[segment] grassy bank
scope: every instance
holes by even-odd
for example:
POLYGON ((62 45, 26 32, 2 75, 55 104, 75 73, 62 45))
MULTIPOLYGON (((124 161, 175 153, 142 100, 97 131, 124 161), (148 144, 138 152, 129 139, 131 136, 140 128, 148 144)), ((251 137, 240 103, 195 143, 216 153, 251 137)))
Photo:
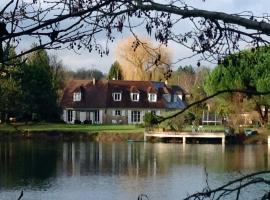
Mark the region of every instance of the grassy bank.
POLYGON ((76 132, 97 133, 142 133, 144 132, 144 128, 138 126, 132 125, 79 125, 67 124, 45 123, 35 123, 27 124, 27 125, 23 123, 16 123, 14 124, 0 124, 0 132, 32 132, 50 132, 54 131, 69 132, 76 132))
POLYGON ((0 124, 0 139, 6 140, 13 139, 29 139, 62 140, 85 140, 105 142, 121 142, 129 140, 134 140, 139 141, 143 140, 144 128, 133 125, 76 125, 66 124, 44 123, 32 123, 27 125, 22 123, 17 123, 13 124, 0 124))

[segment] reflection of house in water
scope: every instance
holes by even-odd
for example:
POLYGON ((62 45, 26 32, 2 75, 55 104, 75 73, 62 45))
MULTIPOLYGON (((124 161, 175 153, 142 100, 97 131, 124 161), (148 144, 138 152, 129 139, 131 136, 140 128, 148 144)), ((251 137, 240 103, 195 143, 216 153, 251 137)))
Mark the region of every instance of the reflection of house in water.
POLYGON ((144 174, 146 172, 152 175, 156 172, 153 172, 154 169, 153 164, 155 163, 149 162, 148 158, 149 152, 147 154, 144 149, 141 145, 135 145, 131 143, 124 145, 113 144, 91 143, 64 143, 63 146, 62 159, 63 163, 57 163, 60 165, 59 169, 61 173, 72 176, 74 175, 93 174, 118 174, 136 176, 144 174))

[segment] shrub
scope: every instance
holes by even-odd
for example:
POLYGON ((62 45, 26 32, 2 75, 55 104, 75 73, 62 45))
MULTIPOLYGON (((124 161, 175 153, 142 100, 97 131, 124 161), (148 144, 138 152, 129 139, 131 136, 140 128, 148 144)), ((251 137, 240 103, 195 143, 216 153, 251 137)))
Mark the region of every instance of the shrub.
POLYGON ((151 128, 149 127, 151 127, 157 123, 157 119, 156 116, 149 112, 147 113, 145 113, 144 117, 144 121, 145 127, 151 128))
POLYGON ((75 119, 74 124, 81 124, 81 121, 80 120, 76 120, 75 119))
POLYGON ((82 123, 85 124, 92 124, 92 121, 88 120, 86 120, 82 123))
POLYGON ((185 123, 189 124, 190 126, 195 119, 196 119, 195 115, 191 112, 189 112, 185 114, 184 117, 185 123))

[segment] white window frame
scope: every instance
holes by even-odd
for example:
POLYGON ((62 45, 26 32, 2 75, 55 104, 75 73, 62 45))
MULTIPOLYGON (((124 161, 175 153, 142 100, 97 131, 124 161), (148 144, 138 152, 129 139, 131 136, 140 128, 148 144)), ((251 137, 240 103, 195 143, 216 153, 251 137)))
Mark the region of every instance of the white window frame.
POLYGON ((74 92, 73 95, 73 101, 76 102, 81 101, 81 92, 74 92))
POLYGON ((156 102, 157 100, 157 94, 153 93, 148 93, 148 98, 149 102, 156 102))
POLYGON ((122 95, 122 93, 120 92, 116 92, 112 94, 114 102, 115 101, 121 101, 122 95))
POLYGON ((131 100, 135 102, 138 102, 139 100, 139 93, 131 93, 131 100))
POLYGON ((73 110, 67 110, 67 122, 69 122, 69 123, 73 121, 73 110))
POLYGON ((115 110, 114 112, 114 116, 121 116, 121 110, 115 110))
POLYGON ((141 122, 141 118, 142 116, 141 115, 141 111, 136 110, 132 110, 131 113, 131 123, 140 123, 141 122))

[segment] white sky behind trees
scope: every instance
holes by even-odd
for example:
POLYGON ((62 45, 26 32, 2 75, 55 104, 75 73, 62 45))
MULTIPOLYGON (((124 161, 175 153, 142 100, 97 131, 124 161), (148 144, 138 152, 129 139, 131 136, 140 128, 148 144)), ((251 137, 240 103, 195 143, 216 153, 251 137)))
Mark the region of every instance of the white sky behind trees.
MULTIPOLYGON (((65 66, 69 69, 76 70, 80 68, 91 69, 95 68, 105 73, 108 72, 111 65, 115 60, 115 48, 117 41, 131 35, 126 29, 122 34, 118 33, 117 38, 114 43, 110 44, 110 55, 101 57, 97 52, 93 51, 90 53, 86 50, 82 50, 76 54, 75 52, 66 50, 56 51, 49 51, 49 53, 57 54, 63 62, 65 66)), ((202 0, 188 0, 185 2, 189 2, 189 5, 194 7, 208 10, 225 12, 234 14, 235 13, 240 13, 244 11, 252 11, 253 14, 261 16, 268 13, 270 14, 270 0, 206 0, 203 4, 202 0)), ((190 51, 178 44, 174 43, 169 43, 168 47, 171 49, 172 53, 173 62, 177 61, 177 59, 191 55, 190 51)), ((177 69, 178 66, 190 65, 196 66, 197 61, 199 57, 188 59, 175 64, 173 69, 177 69)), ((182 30, 187 30, 189 25, 188 23, 184 26, 182 22, 182 26, 176 27, 177 29, 182 30)), ((99 38, 99 42, 104 43, 107 38, 99 38)), ((215 66, 207 62, 202 62, 203 65, 210 66, 215 66)), ((144 25, 140 28, 144 30, 144 25)))

